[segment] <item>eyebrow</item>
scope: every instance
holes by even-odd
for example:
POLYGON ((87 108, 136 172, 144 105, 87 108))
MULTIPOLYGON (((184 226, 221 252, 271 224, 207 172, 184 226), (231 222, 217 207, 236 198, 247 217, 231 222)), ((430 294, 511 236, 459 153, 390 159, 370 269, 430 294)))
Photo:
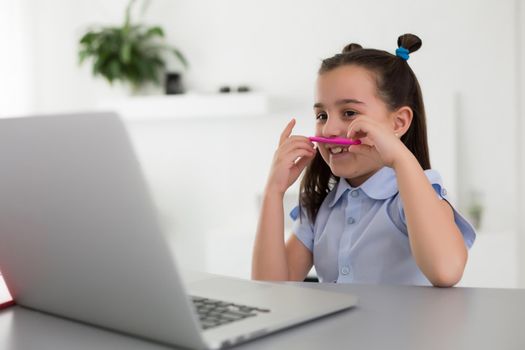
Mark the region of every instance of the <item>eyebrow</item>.
MULTIPOLYGON (((338 99, 335 103, 336 106, 348 104, 365 104, 364 102, 354 99, 340 99, 339 101, 338 99)), ((322 103, 318 102, 316 103, 315 103, 313 107, 316 108, 323 108, 324 106, 322 103)))

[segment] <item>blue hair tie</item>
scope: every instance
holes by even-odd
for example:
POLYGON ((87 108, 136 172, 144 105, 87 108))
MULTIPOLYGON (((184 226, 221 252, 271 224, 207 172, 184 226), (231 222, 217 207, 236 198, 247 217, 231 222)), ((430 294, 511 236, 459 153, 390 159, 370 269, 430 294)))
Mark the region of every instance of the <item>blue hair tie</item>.
POLYGON ((406 61, 407 60, 409 59, 409 50, 403 47, 400 47, 396 49, 396 56, 397 56, 401 58, 406 61))

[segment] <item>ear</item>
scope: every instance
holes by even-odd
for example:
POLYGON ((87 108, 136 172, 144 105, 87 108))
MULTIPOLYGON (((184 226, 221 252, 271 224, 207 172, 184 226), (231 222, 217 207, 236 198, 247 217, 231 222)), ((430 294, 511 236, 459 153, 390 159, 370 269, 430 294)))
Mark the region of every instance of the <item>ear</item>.
POLYGON ((394 129, 394 133, 400 137, 406 133, 410 126, 413 118, 413 112, 411 108, 407 106, 404 106, 393 112, 393 118, 392 120, 394 129))

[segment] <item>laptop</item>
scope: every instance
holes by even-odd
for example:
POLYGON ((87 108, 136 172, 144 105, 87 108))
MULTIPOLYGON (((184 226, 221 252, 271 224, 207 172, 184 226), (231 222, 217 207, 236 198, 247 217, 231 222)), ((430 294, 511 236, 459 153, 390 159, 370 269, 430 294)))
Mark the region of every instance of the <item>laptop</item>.
POLYGON ((166 344, 199 349, 217 349, 248 341, 297 324, 350 308, 356 304, 356 296, 285 284, 252 281, 209 274, 201 272, 179 270, 158 218, 142 172, 123 122, 114 113, 86 113, 82 114, 26 117, 0 120, 0 267, 10 292, 18 305, 166 344))

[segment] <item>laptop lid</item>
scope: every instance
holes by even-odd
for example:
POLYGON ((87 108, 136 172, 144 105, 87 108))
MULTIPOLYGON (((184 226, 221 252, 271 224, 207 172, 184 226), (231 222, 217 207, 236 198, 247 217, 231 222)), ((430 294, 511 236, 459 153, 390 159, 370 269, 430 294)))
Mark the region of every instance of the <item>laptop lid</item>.
POLYGON ((0 267, 13 298, 20 305, 159 341, 197 348, 205 348, 190 302, 180 281, 175 264, 158 222, 153 205, 125 128, 117 116, 110 113, 42 116, 0 120, 0 267))

